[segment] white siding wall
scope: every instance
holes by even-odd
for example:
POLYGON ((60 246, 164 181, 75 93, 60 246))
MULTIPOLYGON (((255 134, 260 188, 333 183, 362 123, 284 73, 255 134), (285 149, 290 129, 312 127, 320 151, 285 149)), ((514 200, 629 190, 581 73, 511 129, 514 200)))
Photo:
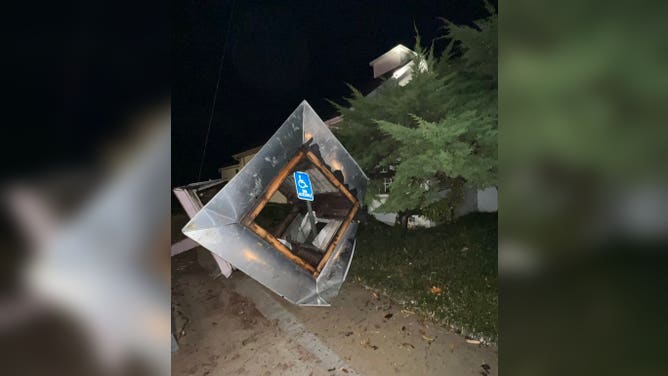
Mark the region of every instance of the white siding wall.
POLYGON ((498 212, 498 192, 496 187, 489 187, 482 190, 477 191, 477 208, 479 212, 498 212))
POLYGON ((393 226, 396 222, 397 213, 378 213, 373 211, 387 200, 388 194, 380 194, 376 196, 376 199, 374 199, 369 207, 369 213, 375 217, 379 221, 389 225, 393 226))
MULTIPOLYGON (((489 187, 482 190, 473 190, 465 193, 464 197, 464 201, 461 206, 457 209, 457 217, 476 212, 494 212, 498 211, 498 193, 496 187, 489 187)), ((378 194, 369 207, 369 213, 375 217, 379 221, 392 226, 396 224, 397 213, 383 213, 377 212, 374 210, 387 200, 388 194, 378 194)), ((409 227, 434 227, 437 223, 422 215, 412 215, 409 220, 409 227)))
POLYGON ((221 177, 224 181, 228 181, 236 174, 236 170, 241 168, 242 167, 238 164, 236 165, 235 165, 224 167, 220 169, 221 177))

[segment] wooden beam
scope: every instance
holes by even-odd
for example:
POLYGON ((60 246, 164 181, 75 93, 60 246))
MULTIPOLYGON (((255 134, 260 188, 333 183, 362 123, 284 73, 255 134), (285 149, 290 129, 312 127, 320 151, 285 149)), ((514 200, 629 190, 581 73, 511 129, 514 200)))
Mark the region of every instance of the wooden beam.
POLYGON ((311 151, 307 151, 306 155, 309 160, 324 174, 326 178, 348 198, 352 203, 356 203, 357 200, 352 194, 345 186, 344 184, 340 182, 319 158, 311 151))
POLYGON ((356 214, 359 208, 359 202, 355 202, 355 204, 348 214, 348 215, 336 234, 334 238, 331 242, 325 254, 321 260, 317 267, 317 272, 313 275, 317 276, 322 270, 328 260, 331 256, 338 243, 350 224, 352 220, 356 214))
POLYGON ((317 155, 311 151, 307 151, 306 156, 324 175, 350 202, 354 204, 338 231, 329 245, 325 254, 318 265, 313 277, 317 277, 331 256, 338 243, 350 224, 357 212, 360 206, 359 202, 345 186, 344 184, 339 181, 329 169, 320 159, 317 155))
POLYGON ((257 223, 252 222, 248 227, 259 236, 266 240, 267 242, 279 251, 285 256, 296 264, 309 272, 317 274, 318 272, 309 264, 294 254, 282 243, 276 238, 268 232, 263 228, 256 224, 257 223))
POLYGON ((340 182, 323 162, 311 151, 307 151, 300 149, 285 166, 281 169, 276 177, 266 189, 255 208, 245 215, 241 222, 251 230, 266 241, 294 263, 311 273, 317 278, 324 266, 331 256, 338 243, 352 221, 360 206, 359 202, 345 186, 344 184, 340 182), (339 191, 354 205, 348 213, 344 221, 328 247, 326 252, 316 268, 311 265, 293 253, 273 235, 254 222, 256 218, 264 208, 274 194, 280 187, 282 183, 304 157, 308 158, 339 191))
POLYGON ((289 225, 294 219, 298 214, 300 210, 299 206, 295 205, 291 211, 288 215, 282 222, 279 226, 274 233, 276 237, 282 237, 283 234, 289 225))
POLYGON ((254 209, 247 214, 241 222, 248 227, 252 223, 262 210, 282 183, 291 172, 291 171, 298 163, 304 155, 304 150, 299 150, 293 157, 279 172, 277 176, 268 187, 257 204, 254 209))
POLYGON ((338 218, 342 219, 346 217, 352 206, 352 204, 347 197, 340 192, 333 192, 317 194, 314 196, 313 209, 319 218, 338 218))

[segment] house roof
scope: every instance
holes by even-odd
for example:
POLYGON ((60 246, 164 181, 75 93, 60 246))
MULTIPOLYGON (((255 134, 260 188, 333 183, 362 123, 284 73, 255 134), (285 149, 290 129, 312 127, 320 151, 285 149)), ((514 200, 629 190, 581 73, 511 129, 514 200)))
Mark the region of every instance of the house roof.
POLYGON ((237 160, 240 160, 242 157, 254 154, 258 152, 262 147, 262 145, 253 148, 233 155, 232 157, 237 160))
POLYGON ((398 68, 411 60, 416 53, 407 47, 401 44, 399 44, 394 47, 382 55, 371 61, 369 64, 373 68, 374 78, 377 78, 388 72, 398 68))
POLYGON ((236 163, 236 164, 224 166, 218 169, 220 171, 227 169, 238 168, 240 168, 241 164, 240 163, 236 163))
POLYGON ((370 62, 369 65, 372 66, 377 63, 381 60, 386 58, 392 55, 408 53, 415 53, 411 49, 407 47, 402 44, 399 44, 370 62))
POLYGON ((326 124, 326 125, 330 127, 342 121, 343 119, 344 118, 340 115, 333 117, 323 122, 326 124))

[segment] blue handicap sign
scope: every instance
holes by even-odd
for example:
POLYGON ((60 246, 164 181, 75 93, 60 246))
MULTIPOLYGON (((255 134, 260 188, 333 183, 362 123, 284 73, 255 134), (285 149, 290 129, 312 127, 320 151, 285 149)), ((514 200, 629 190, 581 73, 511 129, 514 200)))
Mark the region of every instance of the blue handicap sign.
POLYGON ((308 173, 297 171, 294 172, 294 177, 296 188, 297 195, 299 199, 303 200, 314 201, 312 187, 308 173))

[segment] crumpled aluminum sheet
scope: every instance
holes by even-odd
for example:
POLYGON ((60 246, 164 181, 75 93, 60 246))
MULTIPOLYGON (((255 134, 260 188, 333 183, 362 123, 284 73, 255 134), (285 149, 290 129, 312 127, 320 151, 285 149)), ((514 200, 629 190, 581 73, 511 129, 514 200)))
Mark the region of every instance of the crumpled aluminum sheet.
POLYGON ((350 224, 317 278, 291 261, 268 243, 241 223, 243 216, 255 207, 268 186, 304 143, 313 138, 311 146, 316 147, 322 160, 333 172, 340 171, 343 177, 343 182, 361 204, 368 184, 368 178, 359 166, 307 102, 303 101, 247 165, 232 178, 191 220, 183 229, 184 234, 229 262, 235 267, 294 304, 312 306, 329 306, 332 298, 336 296, 346 277, 355 249, 355 236, 358 225, 354 219, 350 224))

